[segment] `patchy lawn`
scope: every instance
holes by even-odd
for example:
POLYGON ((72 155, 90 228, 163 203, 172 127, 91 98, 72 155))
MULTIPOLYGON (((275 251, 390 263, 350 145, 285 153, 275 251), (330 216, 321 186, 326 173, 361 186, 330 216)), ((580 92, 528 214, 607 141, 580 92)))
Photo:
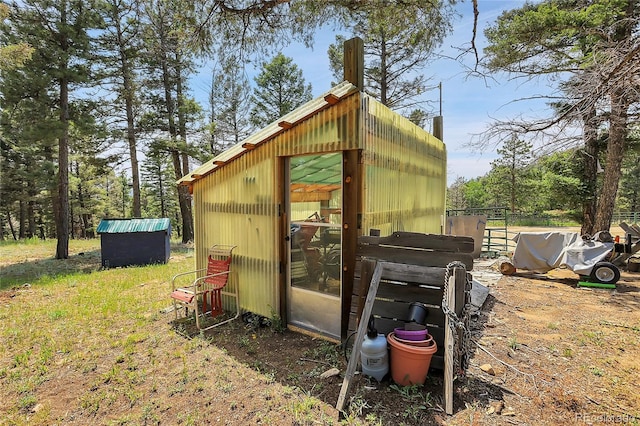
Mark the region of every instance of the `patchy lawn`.
POLYGON ((353 382, 346 414, 341 419, 334 408, 347 364, 340 345, 291 331, 280 332, 276 317, 259 321, 249 316, 200 335, 189 336, 190 322, 173 323, 173 312, 168 311, 169 276, 193 267, 189 249, 177 247, 168 265, 100 270, 99 241, 77 245, 71 241, 71 261, 51 260, 56 245, 0 244, 1 271, 0 298, 0 418, 3 424, 238 424, 457 424, 596 424, 617 421, 640 422, 640 400, 636 386, 640 372, 640 274, 624 273, 616 290, 576 289, 577 276, 568 271, 555 271, 546 275, 499 277, 489 261, 479 262, 473 277, 490 286, 490 295, 479 317, 473 323, 473 355, 467 377, 456 381, 455 416, 442 414, 442 376, 432 371, 424 387, 400 388, 387 378, 380 384, 358 374, 353 382), (342 374, 324 379, 319 376, 335 366, 342 374))

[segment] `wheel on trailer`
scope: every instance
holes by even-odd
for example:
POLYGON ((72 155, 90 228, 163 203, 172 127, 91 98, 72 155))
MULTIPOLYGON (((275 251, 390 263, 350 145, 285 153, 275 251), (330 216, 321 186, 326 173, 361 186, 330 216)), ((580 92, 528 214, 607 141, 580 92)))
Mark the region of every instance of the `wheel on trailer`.
POLYGON ((620 278, 620 271, 616 266, 611 263, 607 262, 598 262, 593 268, 590 274, 590 277, 598 282, 608 284, 615 284, 620 278))

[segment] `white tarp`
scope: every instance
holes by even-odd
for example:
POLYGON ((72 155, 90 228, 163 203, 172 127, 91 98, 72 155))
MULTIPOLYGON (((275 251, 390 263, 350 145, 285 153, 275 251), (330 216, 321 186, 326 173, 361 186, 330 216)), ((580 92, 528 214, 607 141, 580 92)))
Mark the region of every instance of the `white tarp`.
POLYGON ((565 267, 580 275, 589 275, 594 265, 605 258, 614 247, 614 243, 607 243, 591 240, 584 241, 578 233, 566 232, 524 232, 516 235, 513 239, 517 243, 512 260, 513 265, 517 268, 537 272, 544 273, 556 268, 565 267))

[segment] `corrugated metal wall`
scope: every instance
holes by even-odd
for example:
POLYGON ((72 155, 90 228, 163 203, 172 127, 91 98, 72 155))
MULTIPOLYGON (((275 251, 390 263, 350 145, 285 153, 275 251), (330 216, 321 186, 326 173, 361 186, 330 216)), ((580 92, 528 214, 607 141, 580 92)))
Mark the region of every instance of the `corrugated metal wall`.
MULTIPOLYGON (((441 215, 443 216, 446 185, 446 148, 442 142, 367 96, 356 93, 336 104, 319 112, 301 123, 194 182, 193 186, 195 219, 196 268, 205 267, 208 248, 215 244, 235 245, 233 268, 237 272, 231 278, 229 286, 239 285, 241 308, 266 316, 279 309, 279 290, 280 270, 279 247, 282 237, 279 222, 280 201, 284 195, 279 193, 279 162, 286 156, 357 149, 363 149, 364 182, 362 232, 366 234, 371 228, 380 229, 382 236, 397 231, 440 233, 441 215), (361 121, 359 111, 361 102, 363 110, 361 121)), ((233 309, 232 300, 224 300, 225 307, 233 309)))
POLYGON ((446 171, 446 147, 441 141, 368 96, 363 96, 363 139, 364 187, 362 228, 365 235, 372 229, 379 229, 384 236, 396 231, 407 231, 440 234, 441 218, 445 211, 446 171))
MULTIPOLYGON (((360 95, 356 93, 333 106, 323 110, 289 130, 264 143, 204 177, 194 182, 193 187, 195 220, 196 268, 205 268, 208 248, 215 244, 236 245, 232 267, 236 272, 230 280, 229 286, 240 285, 240 303, 242 308, 268 317, 279 308, 278 284, 280 277, 278 252, 282 237, 279 227, 279 200, 283 197, 279 192, 278 163, 281 157, 323 152, 339 151, 358 147, 357 129, 360 95)), ((224 300, 225 308, 233 308, 232 301, 224 300)))

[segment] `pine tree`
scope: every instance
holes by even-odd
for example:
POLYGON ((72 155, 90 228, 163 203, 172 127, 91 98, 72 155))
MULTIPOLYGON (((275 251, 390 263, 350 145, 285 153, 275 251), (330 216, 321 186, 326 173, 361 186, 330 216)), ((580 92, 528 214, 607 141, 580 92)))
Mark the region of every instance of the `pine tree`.
POLYGON ((255 78, 256 86, 252 99, 254 106, 251 112, 251 122, 258 127, 263 127, 290 112, 312 98, 312 91, 311 84, 306 83, 301 69, 289 58, 279 53, 268 63, 264 62, 260 74, 255 78))
MULTIPOLYGON (((450 29, 451 8, 449 4, 438 2, 409 1, 404 4, 402 13, 398 13, 396 4, 373 4, 365 7, 364 11, 352 13, 346 20, 348 29, 355 35, 363 37, 365 53, 365 91, 385 105, 396 110, 402 110, 419 125, 425 118, 415 111, 417 106, 425 103, 421 96, 429 90, 426 77, 421 72, 434 56, 434 50, 439 46, 450 29)), ((344 36, 337 35, 335 43, 329 47, 328 52, 331 68, 336 81, 342 81, 344 36)))
POLYGON ((511 138, 503 144, 502 148, 498 148, 497 152, 501 157, 491 162, 492 169, 490 174, 493 180, 492 192, 495 192, 495 200, 502 199, 505 195, 508 202, 511 213, 515 212, 522 198, 527 196, 525 178, 528 166, 531 160, 531 144, 516 138, 511 138))
POLYGON ((140 183, 138 157, 138 146, 136 120, 140 102, 138 94, 140 89, 139 79, 137 71, 140 67, 140 59, 143 46, 141 35, 139 5, 138 0, 105 0, 103 14, 105 22, 105 27, 98 40, 103 77, 108 86, 116 93, 113 103, 115 114, 111 114, 112 118, 116 118, 114 133, 122 133, 128 147, 130 167, 132 179, 132 199, 133 217, 141 217, 140 198, 140 183), (124 131, 121 127, 124 122, 124 131))
MULTIPOLYGON (((28 65, 21 74, 12 74, 12 87, 23 87, 25 92, 23 95, 28 97, 34 94, 34 88, 37 93, 45 93, 55 101, 44 105, 42 98, 31 98, 42 107, 51 107, 51 112, 43 116, 48 118, 55 116, 56 120, 47 121, 47 128, 48 134, 57 138, 57 188, 53 193, 53 201, 57 240, 56 259, 68 259, 68 247, 70 216, 69 211, 69 162, 70 126, 75 112, 71 95, 73 90, 78 89, 88 82, 91 70, 89 59, 93 50, 90 30, 100 27, 100 19, 96 12, 84 0, 66 0, 58 2, 52 2, 45 0, 27 0, 19 4, 9 17, 9 36, 27 43, 35 49, 28 65)), ((39 139, 32 139, 34 143, 39 143, 39 139)), ((49 135, 45 140, 50 141, 49 135)))
MULTIPOLYGON (((165 148, 170 154, 176 180, 189 173, 189 155, 190 149, 187 138, 188 123, 198 111, 196 103, 187 98, 185 91, 187 78, 193 67, 191 56, 192 52, 187 49, 183 25, 185 17, 181 12, 192 10, 180 0, 166 1, 158 0, 151 0, 145 3, 144 13, 145 19, 144 36, 147 48, 145 59, 149 73, 146 83, 150 89, 147 102, 150 109, 145 118, 155 126, 147 129, 152 132, 163 131, 169 135, 165 139, 165 148)), ((182 222, 182 242, 193 241, 194 234, 190 195, 187 188, 181 185, 177 188, 182 222)))
POLYGON ((212 87, 210 95, 211 119, 212 124, 210 145, 212 154, 216 155, 231 145, 236 144, 250 135, 254 128, 251 124, 249 114, 251 106, 250 101, 251 94, 248 80, 239 63, 239 58, 234 56, 224 62, 222 70, 212 72, 212 87))

